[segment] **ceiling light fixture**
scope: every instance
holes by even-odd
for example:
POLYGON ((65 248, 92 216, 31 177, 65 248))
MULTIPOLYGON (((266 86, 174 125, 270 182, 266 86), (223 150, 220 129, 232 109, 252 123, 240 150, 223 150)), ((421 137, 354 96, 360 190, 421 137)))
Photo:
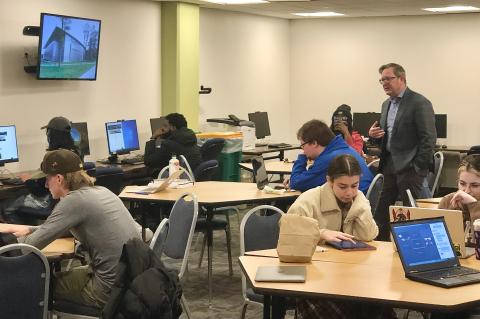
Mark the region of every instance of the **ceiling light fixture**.
POLYGON ((255 4, 268 3, 268 1, 262 0, 203 0, 203 1, 212 3, 228 5, 234 5, 251 4, 255 4))
POLYGON ((308 13, 293 13, 291 14, 305 17, 329 17, 340 16, 344 16, 344 14, 335 12, 312 12, 308 13))
POLYGON ((449 7, 430 8, 423 8, 422 10, 433 12, 458 12, 475 11, 479 11, 480 9, 480 8, 475 7, 471 6, 447 6, 449 7))

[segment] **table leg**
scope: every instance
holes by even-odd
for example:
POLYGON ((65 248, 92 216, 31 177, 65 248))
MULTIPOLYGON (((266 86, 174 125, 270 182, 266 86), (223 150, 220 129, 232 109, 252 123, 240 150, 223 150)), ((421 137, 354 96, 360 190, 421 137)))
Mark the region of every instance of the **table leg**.
POLYGON ((272 296, 271 306, 272 310, 272 319, 283 319, 285 316, 285 309, 286 311, 285 302, 285 298, 278 296, 272 296))
POLYGON ((213 283, 212 272, 213 244, 213 235, 212 230, 211 221, 213 217, 213 208, 209 207, 207 209, 206 224, 207 230, 206 228, 208 255, 208 279, 209 301, 209 307, 213 306, 212 305, 212 289, 213 283))
POLYGON ((269 295, 264 295, 263 306, 263 319, 270 319, 271 301, 271 296, 269 295))

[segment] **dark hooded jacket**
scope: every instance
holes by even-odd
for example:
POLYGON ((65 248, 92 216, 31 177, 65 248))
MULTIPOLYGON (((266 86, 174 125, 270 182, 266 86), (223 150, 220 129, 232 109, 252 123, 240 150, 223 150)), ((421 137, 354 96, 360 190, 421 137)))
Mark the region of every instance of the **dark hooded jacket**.
POLYGON ((177 156, 184 155, 193 171, 199 165, 202 160, 200 150, 197 144, 197 139, 195 133, 190 129, 183 127, 172 132, 166 136, 164 136, 155 140, 151 140, 147 142, 145 148, 144 163, 148 168, 151 175, 155 177, 162 168, 168 165, 169 161, 175 153, 177 156))
POLYGON ((174 319, 179 317, 182 312, 180 301, 182 291, 178 276, 175 272, 167 269, 155 253, 141 239, 131 239, 124 245, 122 253, 117 269, 116 279, 111 291, 110 297, 102 312, 102 319, 174 319))

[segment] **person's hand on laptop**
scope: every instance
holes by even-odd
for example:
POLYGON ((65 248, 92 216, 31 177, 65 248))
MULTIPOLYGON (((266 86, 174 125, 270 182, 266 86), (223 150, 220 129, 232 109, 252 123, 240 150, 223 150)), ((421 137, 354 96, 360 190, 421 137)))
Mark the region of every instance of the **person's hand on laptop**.
POLYGON ((320 239, 326 241, 332 242, 349 241, 353 243, 355 243, 354 239, 353 241, 354 236, 346 233, 325 229, 320 235, 320 239))
POLYGON ((452 198, 451 201, 451 205, 454 207, 461 208, 462 204, 471 204, 469 203, 477 202, 476 198, 461 190, 458 190, 452 198))

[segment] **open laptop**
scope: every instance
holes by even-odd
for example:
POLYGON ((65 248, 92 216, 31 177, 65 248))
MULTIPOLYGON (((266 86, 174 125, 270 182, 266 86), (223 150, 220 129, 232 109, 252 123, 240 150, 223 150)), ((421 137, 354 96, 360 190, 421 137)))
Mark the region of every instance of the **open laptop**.
POLYGON ((452 210, 429 208, 406 207, 402 206, 390 206, 389 212, 390 218, 390 222, 394 222, 414 220, 424 218, 444 217, 446 224, 454 245, 455 250, 459 258, 467 258, 474 254, 474 249, 465 246, 465 238, 466 238, 463 225, 463 213, 458 210, 452 210))
POLYGON ((269 183, 268 179, 268 175, 266 169, 263 157, 259 156, 256 156, 251 159, 253 172, 256 183, 259 190, 263 190, 267 185, 272 188, 275 189, 285 189, 285 186, 281 183, 269 183))
POLYGON ((306 268, 303 264, 302 266, 262 266, 258 267, 256 272, 255 281, 262 282, 296 282, 301 283, 305 282, 306 274, 306 268))
POLYGON ((393 238, 397 246, 399 255, 405 272, 405 276, 409 279, 437 286, 448 288, 466 285, 480 282, 480 270, 470 268, 461 266, 458 258, 454 250, 452 241, 443 217, 438 217, 391 223, 391 229, 393 238))
POLYGON ((169 124, 168 120, 164 117, 159 117, 161 118, 150 118, 150 122, 151 130, 152 134, 158 129, 169 124))
POLYGON ((179 170, 174 173, 167 178, 167 179, 159 181, 159 183, 155 182, 151 183, 150 186, 145 186, 131 187, 128 191, 129 193, 144 194, 146 194, 144 195, 156 193, 164 190, 168 188, 184 171, 184 169, 180 167, 179 170))

